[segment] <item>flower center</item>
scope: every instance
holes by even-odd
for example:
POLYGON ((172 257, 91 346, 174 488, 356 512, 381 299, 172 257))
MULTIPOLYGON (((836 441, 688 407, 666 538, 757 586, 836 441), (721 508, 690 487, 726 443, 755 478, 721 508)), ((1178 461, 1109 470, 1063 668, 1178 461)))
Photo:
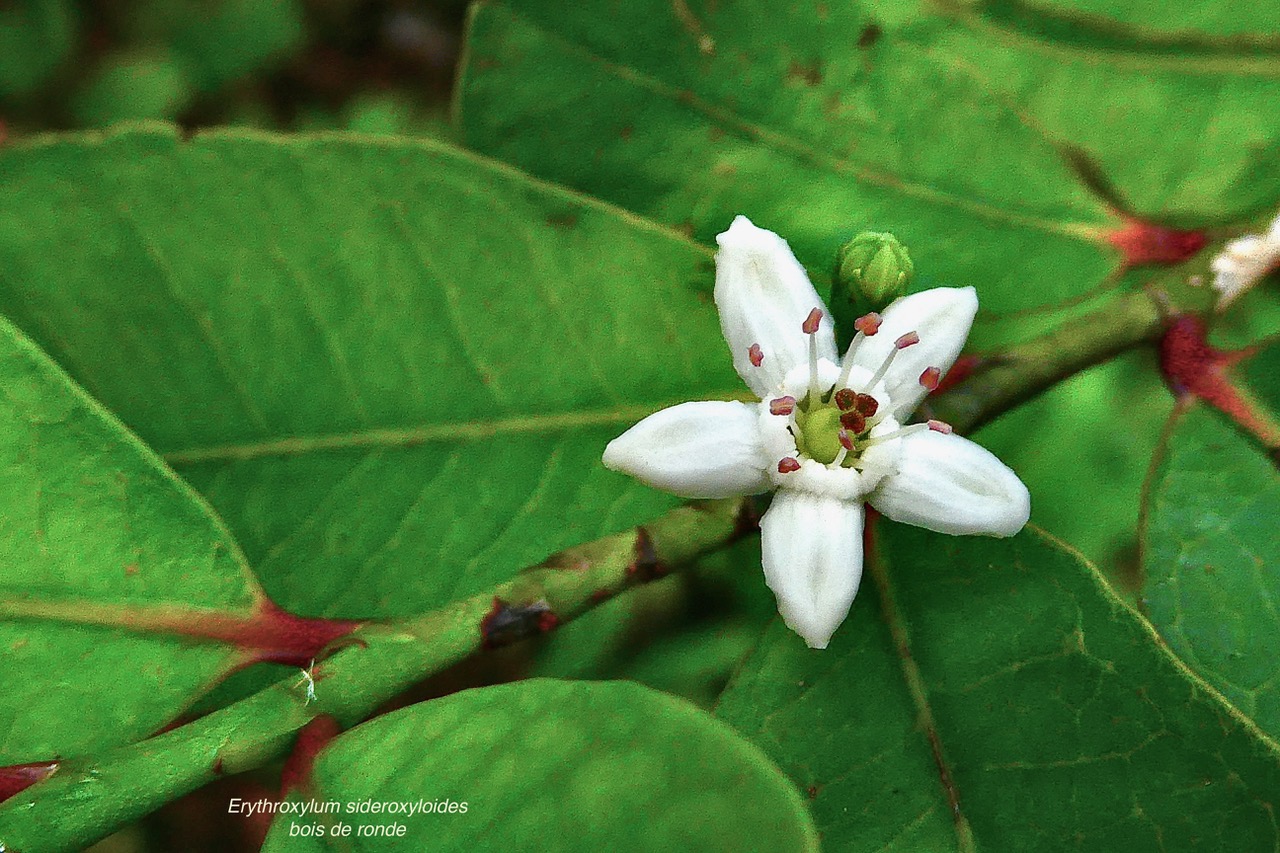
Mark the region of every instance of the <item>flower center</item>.
MULTIPOLYGON (((902 335, 870 378, 856 384, 851 381, 856 349, 865 339, 878 333, 882 321, 878 314, 872 313, 858 319, 854 324, 857 332, 842 360, 843 366, 835 383, 825 388, 819 377, 816 336, 822 316, 821 309, 815 308, 803 323, 802 329, 809 337, 809 374, 807 392, 798 402, 793 396, 779 397, 768 402, 771 415, 789 418, 788 429, 794 439, 798 454, 832 468, 848 468, 861 470, 863 453, 871 447, 926 429, 949 434, 951 427, 937 420, 873 434, 874 430, 888 419, 908 416, 910 412, 894 412, 890 400, 882 401, 871 393, 882 381, 900 352, 921 340, 915 331, 902 335)), ((938 387, 942 371, 930 366, 919 377, 920 384, 931 392, 938 387)), ((778 464, 778 472, 784 475, 801 469, 800 461, 792 457, 784 457, 778 464)))

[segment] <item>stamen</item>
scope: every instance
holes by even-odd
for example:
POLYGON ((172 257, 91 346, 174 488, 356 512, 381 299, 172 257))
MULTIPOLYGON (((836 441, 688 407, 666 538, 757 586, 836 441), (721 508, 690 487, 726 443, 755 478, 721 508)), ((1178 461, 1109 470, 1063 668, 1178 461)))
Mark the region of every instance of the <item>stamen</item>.
POLYGON ((854 408, 857 402, 858 395, 850 389, 846 388, 841 388, 834 394, 834 401, 839 408, 846 411, 854 408))
POLYGON ((930 429, 929 424, 914 424, 883 435, 871 438, 863 442, 863 449, 878 444, 930 429))
POLYGON ((863 333, 866 337, 874 336, 878 331, 882 322, 882 316, 875 312, 871 312, 855 320, 854 325, 855 331, 863 333))
POLYGON ((926 423, 928 429, 945 435, 953 432, 952 426, 943 421, 932 419, 926 423))
POLYGON ((763 361, 764 357, 761 347, 758 343, 753 343, 748 349, 748 357, 750 362, 753 367, 760 367, 763 361))
POLYGON ((818 331, 822 317, 822 309, 814 307, 802 325, 802 329, 805 334, 812 335, 818 331))
POLYGON ((919 343, 920 339, 917 332, 911 331, 899 337, 895 342, 895 347, 900 350, 919 343))
POLYGON ((873 417, 879 409, 879 403, 877 398, 869 394, 861 393, 857 395, 857 401, 855 405, 855 409, 867 418, 873 417))
POLYGON ((921 374, 919 378, 919 384, 924 387, 927 391, 932 392, 936 390, 940 384, 941 372, 939 368, 931 366, 925 369, 921 374))
POLYGON ((844 428, 854 434, 860 434, 865 431, 867 425, 865 415, 855 410, 842 414, 840 418, 840 422, 844 428))
POLYGON ((821 309, 814 307, 802 325, 802 329, 809 337, 809 396, 810 400, 816 401, 821 393, 819 383, 817 364, 817 349, 816 332, 818 331, 822 315, 821 309))
POLYGON ((789 415, 793 413, 795 408, 796 402, 795 398, 791 396, 784 396, 770 401, 770 413, 774 415, 789 415))
POLYGON ((854 323, 856 332, 842 360, 842 369, 835 387, 847 387, 850 374, 854 363, 853 355, 862 340, 877 333, 882 322, 881 316, 873 311, 857 319, 854 323))
POLYGON ((799 461, 792 457, 785 457, 779 461, 777 468, 778 472, 782 474, 792 473, 800 469, 801 465, 799 461))
POLYGON ((842 429, 838 433, 838 437, 841 447, 836 456, 827 466, 829 469, 840 468, 847 456, 854 446, 853 441, 846 430, 842 429))

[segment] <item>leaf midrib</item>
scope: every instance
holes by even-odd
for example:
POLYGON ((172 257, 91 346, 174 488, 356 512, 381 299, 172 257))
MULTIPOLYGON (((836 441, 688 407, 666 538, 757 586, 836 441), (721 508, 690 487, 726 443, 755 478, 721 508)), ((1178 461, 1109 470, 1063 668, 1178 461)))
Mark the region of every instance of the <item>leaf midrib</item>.
MULTIPOLYGON (((554 433, 583 428, 616 425, 630 425, 657 410, 688 401, 689 397, 664 402, 555 413, 514 415, 502 418, 429 424, 407 427, 374 428, 349 432, 300 436, 283 436, 247 442, 185 448, 161 453, 162 458, 171 466, 178 467, 210 462, 241 461, 264 457, 294 456, 315 452, 355 449, 411 448, 434 442, 485 440, 497 435, 554 433)), ((734 401, 756 401, 744 391, 696 394, 698 400, 734 401)))
MULTIPOLYGON (((936 767, 939 785, 951 815, 959 853, 976 853, 977 847, 971 826, 962 810, 954 774, 947 759, 943 744, 928 696, 928 687, 911 651, 911 639, 906 620, 899 607, 891 576, 891 568, 882 547, 867 547, 865 558, 866 567, 880 595, 881 612, 898 658, 904 683, 917 711, 918 723, 924 734, 936 767)), ((868 545, 876 540, 873 533, 868 538, 868 545)))
POLYGON ((1205 33, 1173 33, 1166 35, 1145 30, 1140 26, 1089 15, 1057 16, 1044 9, 1034 9, 1018 4, 1039 20, 1070 24, 1080 31, 1080 41, 1068 41, 1042 36, 1019 26, 1009 13, 985 3, 974 6, 950 0, 930 0, 929 4, 940 14, 954 21, 962 28, 979 37, 1074 61, 1096 63, 1100 61, 1118 68, 1133 71, 1173 71, 1192 74, 1269 78, 1280 77, 1280 38, 1215 36, 1205 33), (1090 44, 1083 41, 1086 36, 1096 40, 1090 44))

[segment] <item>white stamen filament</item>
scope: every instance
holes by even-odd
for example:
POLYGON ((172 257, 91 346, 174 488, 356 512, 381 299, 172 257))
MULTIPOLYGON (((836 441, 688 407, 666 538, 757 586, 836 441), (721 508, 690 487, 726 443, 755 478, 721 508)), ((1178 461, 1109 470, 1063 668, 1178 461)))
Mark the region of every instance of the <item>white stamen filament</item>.
POLYGON ((891 350, 873 376, 866 385, 866 392, 870 393, 873 388, 881 381, 892 364, 897 355, 900 350, 896 347, 891 350))
POLYGON ((818 363, 816 333, 809 333, 809 396, 811 401, 817 401, 820 395, 818 371, 818 363))
POLYGON ((861 342, 866 336, 863 332, 859 331, 854 336, 842 360, 842 368, 835 385, 836 389, 849 387, 848 382, 854 363, 853 356, 856 349, 861 342))
POLYGON ((861 444, 863 448, 872 446, 911 434, 930 429, 929 424, 913 424, 883 435, 872 437, 861 444))
POLYGON ((830 469, 840 468, 845 459, 848 454, 848 449, 842 446, 834 460, 826 466, 830 469))

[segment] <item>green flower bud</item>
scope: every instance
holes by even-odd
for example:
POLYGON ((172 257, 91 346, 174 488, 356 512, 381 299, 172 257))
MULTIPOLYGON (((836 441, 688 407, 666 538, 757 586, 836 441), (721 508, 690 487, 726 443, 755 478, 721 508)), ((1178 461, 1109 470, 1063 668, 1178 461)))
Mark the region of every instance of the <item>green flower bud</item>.
POLYGON ((834 277, 837 294, 842 290, 844 298, 869 311, 879 311, 895 299, 905 295, 914 271, 908 252, 891 233, 862 232, 846 243, 838 250, 834 277))

